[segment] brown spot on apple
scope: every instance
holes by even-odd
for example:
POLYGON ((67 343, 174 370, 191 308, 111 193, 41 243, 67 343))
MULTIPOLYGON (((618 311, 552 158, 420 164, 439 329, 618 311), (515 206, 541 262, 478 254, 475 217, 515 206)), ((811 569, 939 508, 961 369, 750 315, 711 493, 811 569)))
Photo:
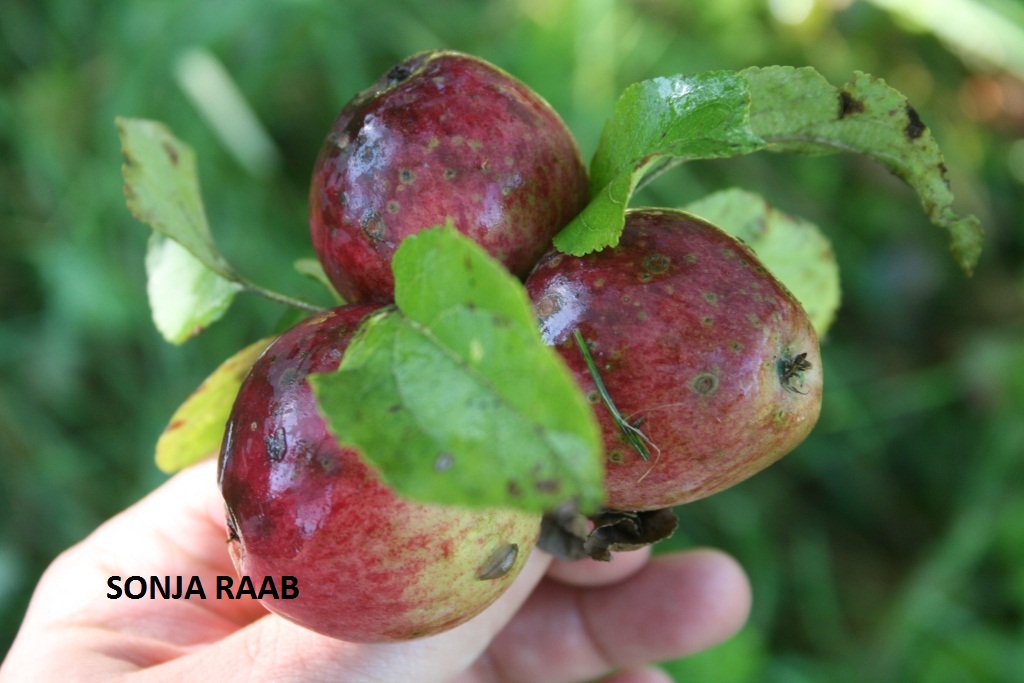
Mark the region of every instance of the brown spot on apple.
POLYGON ((696 393, 705 396, 712 394, 718 387, 719 382, 717 377, 714 373, 708 372, 704 372, 697 375, 691 380, 690 385, 691 389, 696 393))
POLYGON ((366 213, 361 221, 361 228, 366 237, 373 241, 379 241, 384 238, 386 231, 386 226, 380 215, 371 211, 366 213))
POLYGON ((652 274, 662 274, 667 272, 671 264, 671 260, 667 256, 657 253, 646 256, 643 260, 643 268, 648 272, 652 274))

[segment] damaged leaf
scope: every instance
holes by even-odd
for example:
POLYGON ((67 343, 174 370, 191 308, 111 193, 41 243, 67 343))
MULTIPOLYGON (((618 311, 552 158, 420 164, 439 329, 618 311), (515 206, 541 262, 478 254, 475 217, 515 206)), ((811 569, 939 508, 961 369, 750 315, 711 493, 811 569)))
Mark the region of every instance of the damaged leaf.
POLYGON ((554 244, 561 252, 578 256, 618 244, 629 202, 636 188, 670 165, 688 160, 736 156, 763 150, 804 154, 848 152, 866 155, 882 164, 916 190, 927 218, 951 234, 951 251, 962 269, 970 275, 979 257, 984 233, 977 217, 956 215, 942 155, 927 126, 904 96, 878 78, 858 72, 850 83, 838 90, 813 69, 775 66, 647 80, 626 87, 604 129, 591 165, 591 201, 578 216, 555 237, 554 244))
POLYGON ((929 220, 950 233, 952 254, 964 271, 971 274, 982 249, 983 231, 979 220, 973 216, 959 216, 952 209, 953 199, 942 154, 934 138, 906 97, 879 78, 855 71, 854 79, 839 89, 833 87, 814 68, 774 67, 748 69, 740 72, 750 83, 750 126, 767 144, 767 151, 813 154, 848 152, 863 154, 882 164, 914 189, 929 220))

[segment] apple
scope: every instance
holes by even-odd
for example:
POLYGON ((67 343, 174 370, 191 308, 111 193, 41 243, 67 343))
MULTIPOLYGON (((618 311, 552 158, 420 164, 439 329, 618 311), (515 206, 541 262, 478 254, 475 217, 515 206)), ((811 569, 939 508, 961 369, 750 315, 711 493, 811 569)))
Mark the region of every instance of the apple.
POLYGON ((392 255, 404 236, 451 221, 458 230, 472 238, 513 272, 523 278, 550 245, 550 239, 584 207, 588 198, 588 177, 576 143, 559 115, 535 92, 505 72, 479 58, 450 51, 431 51, 414 55, 397 64, 368 89, 356 95, 339 113, 315 163, 310 193, 310 227, 313 244, 328 277, 347 302, 390 302, 393 298, 392 255))
POLYGON ((539 531, 539 515, 502 509, 478 510, 420 504, 397 497, 354 449, 340 446, 323 419, 306 375, 336 370, 351 337, 373 306, 345 306, 308 318, 276 339, 258 359, 241 386, 229 418, 219 461, 218 476, 227 511, 230 552, 238 572, 260 587, 268 577, 295 576, 300 595, 292 599, 265 597, 262 602, 272 611, 319 633, 353 642, 399 641, 440 632, 466 621, 495 600, 514 580, 534 545, 539 531))
POLYGON ((795 448, 809 434, 820 412, 822 371, 817 337, 801 305, 744 244, 707 222, 678 210, 629 210, 619 245, 579 258, 552 251, 543 257, 525 283, 539 317, 544 341, 556 347, 593 404, 604 434, 608 509, 636 511, 665 508, 708 496, 751 476, 795 448), (624 420, 613 420, 573 332, 579 328, 607 393, 624 420), (642 447, 634 447, 625 434, 632 430, 642 447))

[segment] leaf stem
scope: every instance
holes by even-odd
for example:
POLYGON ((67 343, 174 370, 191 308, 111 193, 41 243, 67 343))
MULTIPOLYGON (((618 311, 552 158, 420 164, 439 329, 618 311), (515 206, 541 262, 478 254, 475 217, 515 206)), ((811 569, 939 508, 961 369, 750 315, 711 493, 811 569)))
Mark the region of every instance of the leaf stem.
POLYGON ((573 336, 581 352, 597 388, 598 392, 616 424, 620 429, 626 439, 644 461, 650 460, 650 454, 645 442, 647 438, 639 429, 624 419, 615 405, 606 388, 587 344, 578 327, 573 330, 573 336))
POLYGON ((262 287, 246 279, 237 276, 237 281, 245 290, 281 304, 287 305, 311 313, 318 313, 327 310, 323 308, 296 298, 291 297, 262 287))
POLYGON ((682 158, 670 158, 666 157, 657 161, 650 165, 638 182, 633 191, 633 195, 637 193, 663 174, 668 171, 683 163, 686 160, 682 158))

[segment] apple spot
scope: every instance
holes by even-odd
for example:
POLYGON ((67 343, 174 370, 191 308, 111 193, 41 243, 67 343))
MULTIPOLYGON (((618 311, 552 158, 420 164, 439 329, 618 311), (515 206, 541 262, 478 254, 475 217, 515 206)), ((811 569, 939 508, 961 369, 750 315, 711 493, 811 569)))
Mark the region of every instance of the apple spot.
POLYGON ((542 320, 550 317, 556 313, 561 309, 561 303, 559 297, 555 294, 548 294, 541 298, 537 303, 536 309, 538 315, 542 320))
POLYGON ((280 462, 284 455, 286 450, 286 441, 283 427, 279 427, 271 434, 267 435, 264 441, 268 459, 273 462, 280 462))
POLYGON ((694 376, 690 383, 691 389, 696 393, 705 396, 709 395, 715 392, 718 386, 718 379, 713 373, 707 372, 703 372, 694 376))
POLYGON ((385 77, 391 86, 396 85, 401 82, 408 79, 414 71, 413 65, 401 63, 391 68, 385 77))
POLYGON ((646 256, 643 261, 643 267, 646 272, 653 274, 663 274, 668 271, 671 261, 667 256, 659 253, 654 253, 646 256))
POLYGON ((362 231, 370 240, 375 241, 382 240, 385 234, 386 227, 384 222, 380 216, 375 212, 371 211, 364 214, 361 224, 362 231))

